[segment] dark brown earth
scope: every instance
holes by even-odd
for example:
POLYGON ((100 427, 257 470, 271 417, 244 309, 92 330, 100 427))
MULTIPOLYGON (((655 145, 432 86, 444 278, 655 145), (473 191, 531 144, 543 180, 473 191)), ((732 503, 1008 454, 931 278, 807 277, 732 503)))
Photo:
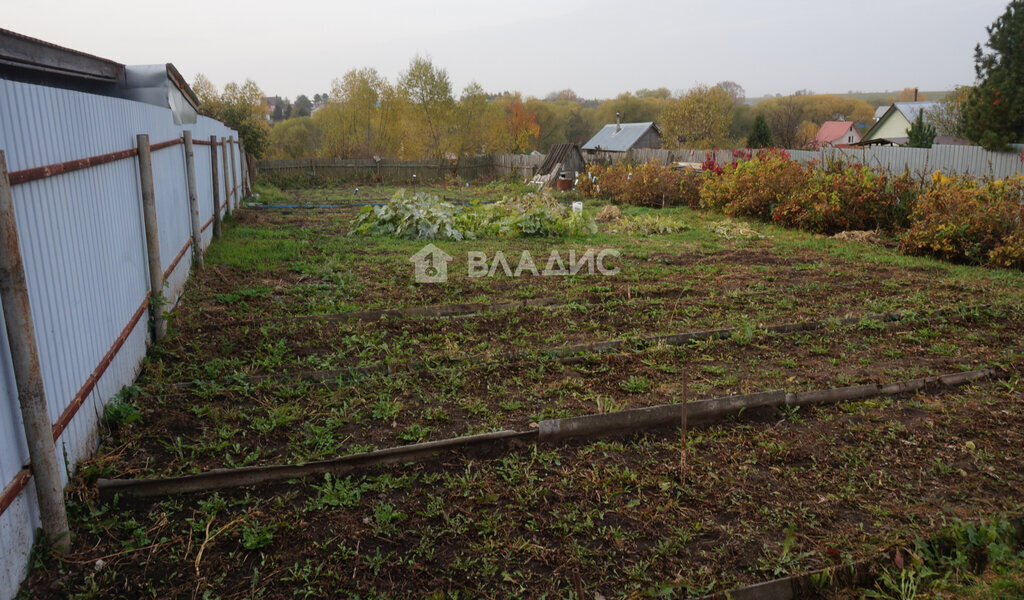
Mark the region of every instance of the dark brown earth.
MULTIPOLYGON (((687 597, 810 570, 878 557, 952 521, 1022 512, 1024 325, 1019 280, 964 276, 932 263, 910 260, 861 260, 783 239, 718 240, 680 236, 598 240, 624 248, 619 277, 469 279, 462 274, 441 287, 410 284, 409 243, 344 237, 353 211, 241 210, 175 310, 171 336, 152 350, 131 396, 139 420, 108 421, 97 457, 81 467, 72 490, 73 552, 65 557, 43 556, 24 588, 33 597, 287 598, 572 597, 579 582, 587 597, 687 597), (527 430, 538 420, 678 402, 685 373, 691 399, 779 389, 792 391, 891 381, 985 367, 999 368, 1004 377, 955 390, 937 390, 816 409, 752 411, 689 435, 685 475, 681 475, 679 429, 555 446, 520 444, 509 451, 446 455, 438 462, 392 467, 339 481, 322 479, 152 500, 100 500, 92 485, 94 478, 167 476, 217 468, 316 460, 378 448, 503 429, 527 430), (555 305, 444 318, 316 319, 314 315, 468 302, 502 303, 529 298, 555 298, 555 305), (890 312, 906 313, 898 323, 865 322, 783 335, 763 332, 766 325, 890 312), (639 344, 643 337, 728 327, 737 331, 731 338, 674 347, 639 344), (560 361, 547 350, 615 339, 634 340, 621 350, 560 361), (334 372, 329 381, 310 381, 310 372, 334 372), (390 367, 391 374, 346 371, 390 367)), ((508 240, 508 247, 542 253, 577 242, 508 240)))

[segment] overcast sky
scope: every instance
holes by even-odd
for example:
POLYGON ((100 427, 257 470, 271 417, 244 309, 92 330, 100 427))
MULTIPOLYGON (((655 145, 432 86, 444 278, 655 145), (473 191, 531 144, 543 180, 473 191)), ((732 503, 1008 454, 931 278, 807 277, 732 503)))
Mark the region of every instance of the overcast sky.
POLYGON ((984 28, 1004 12, 1007 0, 755 0, 645 1, 523 0, 496 2, 450 0, 345 2, 248 0, 244 2, 178 0, 174 2, 102 0, 3 0, 0 27, 127 64, 174 63, 189 81, 201 71, 221 88, 226 82, 253 78, 268 95, 295 96, 329 91, 333 79, 354 68, 373 67, 394 82, 417 52, 447 70, 457 93, 474 79, 490 92, 515 91, 538 97, 569 87, 585 98, 604 98, 643 88, 684 90, 696 84, 732 80, 743 86, 750 97, 808 89, 821 93, 898 90, 907 87, 941 91, 974 81, 973 46, 988 39, 984 28))

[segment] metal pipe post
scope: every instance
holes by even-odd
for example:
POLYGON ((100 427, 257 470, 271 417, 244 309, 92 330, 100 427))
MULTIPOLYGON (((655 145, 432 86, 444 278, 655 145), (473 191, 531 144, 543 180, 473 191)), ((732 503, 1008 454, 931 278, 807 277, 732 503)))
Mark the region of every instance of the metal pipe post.
POLYGON ((163 287, 163 270, 160 254, 158 225, 149 138, 148 134, 137 134, 137 140, 140 177, 150 283, 150 300, 149 305, 153 321, 153 341, 160 341, 165 335, 167 326, 163 314, 164 310, 163 287))
POLYGON ((44 535, 47 541, 62 553, 70 549, 70 536, 59 467, 47 405, 27 288, 27 284, 13 206, 13 200, 4 153, 0 149, 0 292, 21 412, 30 458, 44 535))
POLYGON ((187 130, 184 133, 184 143, 191 223, 192 252, 194 265, 199 269, 203 268, 204 264, 198 197, 194 156, 193 136, 191 131, 187 130))

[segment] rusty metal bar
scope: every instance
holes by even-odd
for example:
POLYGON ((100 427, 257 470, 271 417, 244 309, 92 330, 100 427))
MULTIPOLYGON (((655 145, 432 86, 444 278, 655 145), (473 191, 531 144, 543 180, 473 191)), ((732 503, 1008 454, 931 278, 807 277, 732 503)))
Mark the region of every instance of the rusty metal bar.
POLYGON ((23 468, 16 474, 14 479, 6 486, 0 496, 0 515, 2 515, 25 489, 31 478, 31 471, 27 468, 23 468))
POLYGON ((153 152, 163 149, 169 148, 177 145, 183 143, 182 138, 177 138, 175 139, 151 145, 150 147, 150 151, 153 152))
POLYGON ((200 269, 204 267, 204 261, 201 236, 200 218, 195 167, 192 132, 187 129, 184 133, 184 144, 186 164, 186 170, 189 200, 191 232, 191 243, 193 250, 193 264, 200 269))
POLYGON ((170 265, 163 273, 163 279, 166 281, 173 272, 189 249, 192 245, 192 241, 190 238, 184 245, 170 265))
MULTIPOLYGON (((137 153, 137 149, 129 149, 85 158, 12 172, 8 174, 11 187, 17 185, 75 171, 134 157, 137 153)), ((183 142, 180 138, 153 145, 151 151, 171 147, 183 142)))
POLYGON ((208 141, 204 140, 195 140, 194 139, 193 144, 198 145, 209 146, 212 144, 208 141))
POLYGON ((17 185, 57 175, 134 157, 137 153, 137 149, 131 149, 60 163, 11 172, 9 176, 10 185, 17 185))
POLYGON ((221 138, 222 152, 222 171, 224 179, 223 185, 224 189, 224 201, 226 206, 224 216, 230 216, 232 211, 230 183, 229 168, 228 159, 229 161, 229 154, 227 146, 228 143, 227 138, 221 138))
POLYGON ((150 306, 153 322, 153 341, 160 341, 166 333, 166 322, 163 315, 163 286, 164 282, 162 264, 160 255, 158 217, 156 208, 151 155, 148 134, 139 134, 137 138, 138 142, 138 155, 145 230, 150 283, 150 306))
POLYGON ((229 199, 229 203, 233 203, 233 208, 237 208, 239 206, 237 165, 236 160, 236 147, 233 138, 229 147, 230 157, 229 161, 232 187, 232 195, 229 199))
POLYGON ((30 457, 32 471, 36 478, 36 491, 45 538, 58 549, 65 552, 70 546, 70 537, 57 454, 50 432, 50 423, 27 287, 27 283, 4 152, 0 150, 0 298, 2 302, 23 424, 30 457))
POLYGON ((212 186, 213 208, 213 238, 220 238, 222 234, 222 221, 220 204, 220 199, 217 152, 217 140, 216 136, 211 136, 209 143, 211 147, 211 172, 212 186))
POLYGON ((84 403, 85 399, 89 396, 140 320, 145 313, 149 303, 149 299, 145 298, 118 337, 69 404, 52 427, 52 435, 54 442, 58 439, 84 403))

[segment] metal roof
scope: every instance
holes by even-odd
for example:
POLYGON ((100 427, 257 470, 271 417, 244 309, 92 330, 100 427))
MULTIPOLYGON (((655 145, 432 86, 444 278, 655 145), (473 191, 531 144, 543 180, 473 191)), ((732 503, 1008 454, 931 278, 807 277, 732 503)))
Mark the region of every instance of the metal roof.
POLYGON ((856 129, 855 123, 843 121, 825 121, 817 133, 813 142, 816 148, 831 143, 845 135, 852 128, 856 129))
POLYGON ((938 107, 940 103, 936 101, 920 101, 916 102, 897 102, 892 105, 897 111, 898 109, 908 121, 913 122, 922 110, 927 114, 938 107))
POLYGON ((124 66, 116 62, 33 38, 5 29, 0 29, 0 64, 7 68, 15 68, 48 73, 61 76, 115 83, 123 71, 124 66))
POLYGON ((909 138, 907 137, 891 137, 889 138, 884 138, 864 139, 861 141, 853 144, 851 146, 860 147, 890 145, 897 146, 902 146, 906 144, 909 138))
POLYGON ((940 102, 934 101, 920 101, 916 102, 897 102, 890 105, 881 118, 874 123, 863 136, 863 141, 871 141, 876 131, 887 121, 891 114, 898 111, 908 122, 912 123, 917 117, 919 113, 923 111, 927 113, 937 109, 940 105, 940 102))
POLYGON ((0 29, 0 79, 4 79, 133 100, 171 109, 175 124, 196 123, 199 101, 179 71, 170 63, 155 65, 128 66, 4 29, 0 29))
POLYGON ((605 125, 598 133, 582 146, 583 150, 619 151, 624 152, 630 150, 635 143, 652 127, 660 136, 660 132, 654 122, 645 122, 641 123, 624 123, 620 125, 614 124, 605 125))

